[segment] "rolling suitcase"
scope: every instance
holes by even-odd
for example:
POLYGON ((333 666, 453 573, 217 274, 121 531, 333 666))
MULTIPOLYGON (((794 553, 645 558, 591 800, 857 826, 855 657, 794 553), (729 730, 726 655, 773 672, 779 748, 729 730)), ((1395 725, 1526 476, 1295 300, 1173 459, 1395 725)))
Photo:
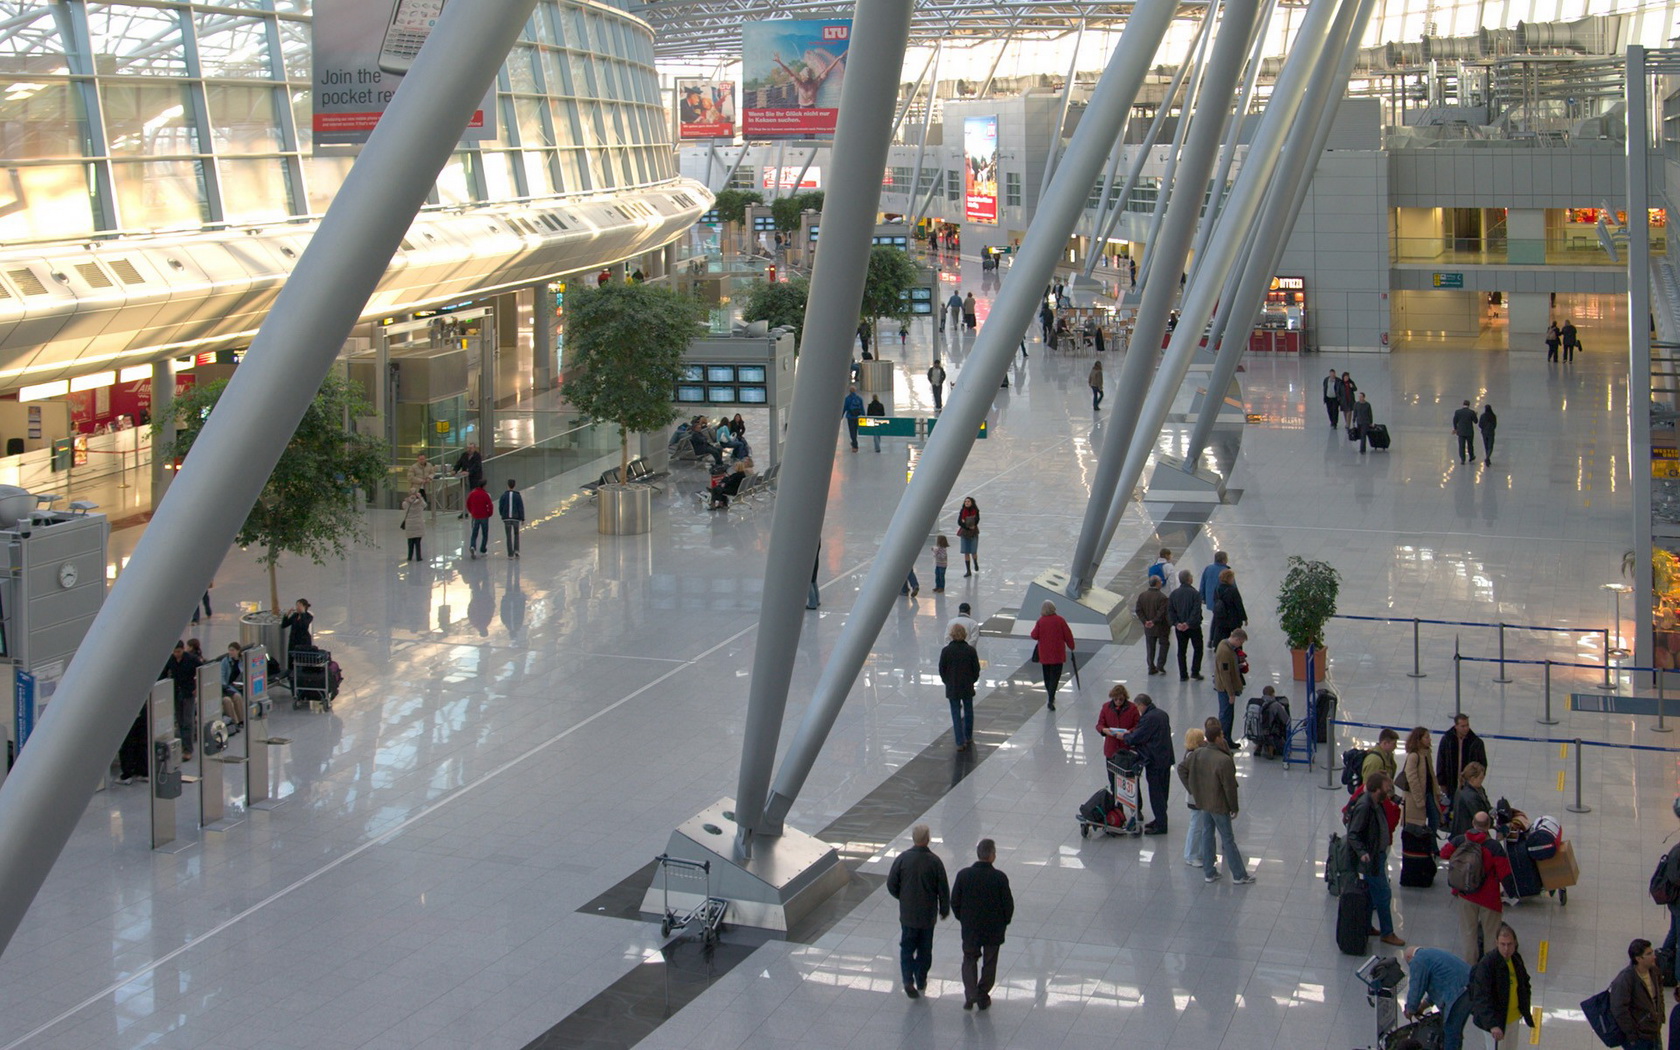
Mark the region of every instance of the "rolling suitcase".
POLYGON ((1368 430, 1367 437, 1370 447, 1377 450, 1389 450, 1391 443, 1391 439, 1387 426, 1380 424, 1373 424, 1368 430))
POLYGON ((1402 846, 1402 863, 1400 881, 1401 887, 1426 888, 1433 885, 1437 869, 1434 847, 1435 836, 1426 826, 1404 825, 1401 830, 1402 846))
POLYGON ((1544 890, 1537 864, 1529 854, 1526 841, 1527 836, 1523 835, 1506 843, 1506 853, 1512 867, 1512 875, 1505 882, 1502 888, 1507 897, 1519 899, 1535 896, 1544 890))
POLYGON ((1371 903, 1369 893, 1362 879, 1356 879, 1344 888, 1338 899, 1336 929, 1336 940, 1339 950, 1344 954, 1358 956, 1367 954, 1371 917, 1371 903))

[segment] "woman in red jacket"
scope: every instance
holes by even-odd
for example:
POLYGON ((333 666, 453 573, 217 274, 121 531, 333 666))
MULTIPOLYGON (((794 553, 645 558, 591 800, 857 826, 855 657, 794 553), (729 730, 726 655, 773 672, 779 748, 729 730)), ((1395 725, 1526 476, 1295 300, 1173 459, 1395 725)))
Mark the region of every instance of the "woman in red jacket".
MULTIPOLYGON (((1109 692, 1109 701, 1100 710, 1096 725, 1098 732, 1103 735, 1103 751, 1106 763, 1122 750, 1130 750, 1130 746, 1115 730, 1129 731, 1137 725, 1140 711, 1130 702, 1129 692, 1123 684, 1116 683, 1109 692)), ((1114 790, 1114 776, 1112 771, 1108 773, 1110 790, 1114 790)))
POLYGON ((1042 669, 1049 710, 1055 711, 1054 699, 1061 677, 1062 669, 1070 651, 1076 647, 1074 637, 1066 620, 1057 614, 1054 602, 1047 600, 1042 603, 1040 616, 1031 632, 1031 636, 1036 643, 1035 650, 1042 669))

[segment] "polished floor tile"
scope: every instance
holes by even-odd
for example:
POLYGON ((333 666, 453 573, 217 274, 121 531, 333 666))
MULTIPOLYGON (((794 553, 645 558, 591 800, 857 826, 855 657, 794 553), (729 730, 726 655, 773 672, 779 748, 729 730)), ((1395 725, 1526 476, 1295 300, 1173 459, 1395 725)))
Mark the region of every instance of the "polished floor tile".
MULTIPOLYGON (((427 561, 403 566, 395 514, 373 514, 373 540, 341 565, 284 564, 282 596, 307 596, 348 681, 331 714, 279 711, 274 811, 245 812, 229 832, 200 834, 182 812, 183 853, 149 851, 143 788, 99 791, 0 967, 0 1047, 521 1048, 545 1038, 657 954, 658 927, 579 911, 659 853, 672 826, 733 789, 771 506, 706 513, 691 496, 703 481, 690 469, 661 497, 650 537, 601 538, 575 492, 533 485, 522 559, 464 560, 453 518, 427 532, 427 561)), ((1625 743, 1671 746, 1646 720, 1568 712, 1566 693, 1597 688, 1592 668, 1554 671, 1555 727, 1542 726, 1537 669, 1464 663, 1456 698, 1451 653, 1494 658, 1497 632, 1469 627, 1420 627, 1422 678, 1412 678, 1412 618, 1508 623, 1508 655, 1589 664, 1602 659, 1602 635, 1629 535, 1624 369, 1607 326, 1572 367, 1546 366, 1542 354, 1443 348, 1250 360, 1240 380, 1251 414, 1231 468, 1241 498, 1181 527, 1156 503, 1129 510, 1104 569, 1118 575, 1167 528, 1196 530, 1178 565, 1196 570, 1226 549, 1251 612, 1252 689, 1269 682, 1300 700, 1271 608, 1290 553, 1328 559, 1343 573, 1342 611, 1397 621, 1340 620, 1331 628, 1332 675, 1350 722, 1442 728, 1461 705, 1491 741, 1491 793, 1562 819, 1583 871, 1566 905, 1541 896, 1511 910, 1535 979, 1544 1046, 1585 1046, 1577 1002, 1613 977, 1630 936, 1661 937, 1665 916, 1644 899, 1644 878, 1673 828, 1674 753, 1626 751, 1625 743), (1317 379, 1330 366, 1351 371, 1395 437, 1392 452, 1362 456, 1322 415, 1317 379), (1462 398, 1492 401, 1502 420, 1491 464, 1457 464, 1447 422, 1462 398), (1565 811, 1576 790, 1575 738, 1595 743, 1580 755, 1586 816, 1565 811)), ((983 835, 996 838, 1019 903, 990 1012, 962 1012, 956 929, 939 929, 929 998, 912 1003, 898 989, 896 903, 878 889, 811 943, 765 943, 646 1035, 643 1047, 1024 1047, 1338 1048, 1371 1042, 1375 1017, 1332 938, 1333 906, 1318 875, 1344 793, 1323 788, 1325 771, 1241 757, 1239 838, 1259 883, 1208 885, 1182 862, 1184 815, 1176 785, 1168 837, 1081 839, 1072 813, 1103 780, 1094 715, 1110 682, 1153 692, 1180 731, 1214 711, 1208 684, 1143 675, 1136 641, 1096 651, 1059 709, 1001 721, 1031 643, 987 635, 978 728, 999 712, 997 748, 921 812, 953 872, 983 835)), ((966 599, 980 618, 1017 607, 1032 576, 1068 560, 1104 423, 1089 407, 1086 358, 1051 355, 1030 341, 940 520, 952 532, 957 501, 972 494, 984 508, 983 571, 931 594, 932 553, 918 560, 922 596, 896 605, 790 821, 813 832, 853 816, 898 770, 948 761, 948 712, 934 668, 945 622, 966 599)), ((805 618, 785 738, 797 722, 905 483, 906 446, 888 439, 881 454, 838 447, 822 556, 823 608, 805 618)), ((971 343, 942 341, 924 320, 898 348, 897 412, 928 412, 925 366, 936 351, 960 387, 971 343)), ((266 596, 266 577, 248 553, 232 550, 217 572, 216 615, 197 630, 211 652, 237 637, 236 603, 266 596)), ((1431 891, 1395 890, 1399 930, 1411 943, 1453 945, 1456 927, 1442 878, 1431 891)), ((905 841, 906 826, 862 868, 881 876, 905 841)), ((131 552, 137 532, 113 536, 113 559, 131 552)), ((1183 429, 1169 426, 1158 447, 1179 448, 1183 429)))

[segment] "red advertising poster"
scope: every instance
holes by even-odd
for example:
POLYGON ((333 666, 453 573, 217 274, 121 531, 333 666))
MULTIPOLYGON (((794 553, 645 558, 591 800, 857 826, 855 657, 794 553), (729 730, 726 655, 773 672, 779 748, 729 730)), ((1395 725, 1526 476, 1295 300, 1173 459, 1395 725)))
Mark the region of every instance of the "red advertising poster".
POLYGON ((735 85, 731 82, 714 81, 701 78, 678 78, 676 82, 676 110, 678 117, 678 137, 683 140, 724 138, 734 139, 736 116, 735 85))
POLYGON ((850 35, 850 20, 785 20, 745 23, 742 28, 743 57, 742 125, 745 138, 754 139, 827 137, 835 132, 850 35))
POLYGON ((998 220, 997 201, 997 116, 964 118, 963 136, 965 159, 965 219, 970 222, 996 224, 998 220))

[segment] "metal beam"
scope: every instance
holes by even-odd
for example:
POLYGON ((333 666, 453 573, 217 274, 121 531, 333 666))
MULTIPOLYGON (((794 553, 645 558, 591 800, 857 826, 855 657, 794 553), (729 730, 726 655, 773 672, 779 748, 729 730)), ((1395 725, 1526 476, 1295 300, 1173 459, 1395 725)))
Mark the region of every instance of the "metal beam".
POLYGON ((1642 46, 1629 46, 1626 53, 1625 89, 1627 133, 1626 157, 1629 306, 1629 418, 1632 458, 1630 462, 1633 498, 1634 604, 1636 622, 1634 654, 1638 666, 1653 666, 1654 642, 1652 615, 1652 487, 1649 467, 1651 436, 1651 384, 1649 202, 1648 178, 1650 146, 1648 51, 1642 46))
POLYGON ((853 21, 848 73, 844 82, 823 214, 824 237, 815 264, 803 329, 800 365, 790 410, 780 493, 774 508, 761 600, 760 623, 742 732, 742 754, 736 796, 736 859, 750 858, 754 834, 780 832, 779 819, 767 830, 763 811, 784 716, 803 619, 807 585, 815 561, 833 467, 841 400, 845 395, 879 200, 913 0, 857 0, 853 21))
MULTIPOLYGON (((1187 47, 1184 59, 1177 66, 1164 96, 1140 144, 1118 198, 1111 208, 1107 206, 1106 195, 1099 203, 1099 216, 1106 215, 1094 228, 1097 232, 1096 243, 1106 245, 1141 176, 1142 169, 1158 140, 1159 133, 1189 71, 1203 35, 1210 30, 1214 8, 1211 4, 1207 16, 1201 22, 1187 47)), ((1094 270, 1097 253, 1091 252, 1087 258, 1083 276, 1089 278, 1094 270)), ((1124 149, 1117 136, 1117 154, 1124 149)))
POLYGON ((1057 118, 1052 126, 1044 173, 1041 179, 1035 207, 1042 202, 1044 193, 1049 184, 1056 165, 1061 146, 1061 136, 1065 124, 1075 80, 1080 51, 1086 26, 1085 20, 1081 19, 1075 39, 1068 71, 1059 105, 1057 118))
MULTIPOLYGON (((1126 481, 1127 454, 1135 435, 1143 432, 1140 421, 1159 347, 1165 335, 1169 303, 1177 292, 1177 282, 1158 280, 1145 285, 1132 344, 1117 381, 1116 404, 1109 418, 1071 568, 1069 590, 1074 596, 1090 585, 1102 552, 1100 542, 1112 500, 1136 485, 1136 476, 1126 481)), ((1239 229, 1252 219, 1315 63, 1322 57, 1337 0, 1315 0, 1270 101, 1231 202, 1222 213, 1212 250, 1226 250, 1217 238, 1222 234, 1232 242, 1227 248, 1234 253, 1241 244, 1239 229)), ((1201 202, 1200 193, 1175 200, 1162 229, 1162 257, 1173 263, 1182 263, 1201 202)), ((1187 296, 1174 336, 1174 345, 1195 348, 1218 288, 1202 285, 1186 289, 1187 296)), ((1184 178, 1187 184, 1204 186, 1223 122, 1209 120, 1193 131, 1187 146, 1184 178)), ((1241 65, 1240 52, 1234 57, 1217 47, 1208 69, 1213 79, 1207 96, 1218 99, 1221 113, 1241 65)), ((1227 32, 1235 7, 1229 4, 1219 34, 1222 45, 1236 36, 1227 32)), ((1244 20, 1236 47, 1245 50, 1251 21, 1244 20)))
POLYGON ((933 104, 937 92, 938 74, 938 62, 943 50, 942 42, 934 51, 934 70, 918 141, 911 182, 910 199, 912 206, 909 225, 914 226, 919 219, 914 207, 917 197, 921 192, 920 181, 927 139, 931 124, 933 104))
MULTIPOLYGON (((1212 31, 1202 39, 1194 64, 1194 70, 1185 86, 1185 102, 1182 107, 1148 229, 1144 242, 1144 254, 1138 274, 1139 283, 1146 287, 1155 273, 1158 254, 1156 248, 1169 203, 1183 190, 1178 173, 1189 131, 1195 122, 1196 106, 1208 73, 1206 54, 1213 36, 1212 31)), ((1206 182, 1200 186, 1189 187, 1196 197, 1198 217, 1206 182)), ((1218 7, 1209 7, 1207 18, 1213 20, 1218 7)), ((1177 265, 1183 270, 1182 258, 1177 265)))
MULTIPOLYGON (((923 545, 960 472, 1001 381, 1012 361, 1021 335, 1035 316, 1043 287, 1054 270, 1061 249, 1083 210, 1085 188, 1093 184, 1121 122, 1130 108, 1173 13, 1176 0, 1140 0, 1098 84, 1043 207, 1037 209, 1021 248, 968 360, 962 383, 956 388, 896 510, 781 767, 764 817, 767 825, 780 826, 799 793, 896 598, 907 571, 923 545)), ((805 577, 789 567, 788 580, 802 588, 805 577)), ((785 492, 778 500, 778 511, 789 498, 785 492)), ((767 570, 767 586, 778 578, 767 570)))
POLYGON ((435 30, 346 179, 246 356, 64 675, 53 703, 0 790, 0 949, 7 945, 86 807, 94 785, 123 738, 185 615, 209 584, 217 559, 205 554, 227 550, 306 410, 476 108, 524 26, 537 0, 459 0, 445 6, 435 30))
POLYGON ((1192 246, 1192 277, 1198 267, 1212 227, 1225 196, 1227 182, 1239 142, 1243 123, 1250 105, 1263 61, 1270 18, 1277 5, 1269 3, 1264 5, 1250 44, 1247 69, 1243 85, 1237 101, 1234 115, 1227 127, 1226 137, 1212 182, 1211 194, 1192 246))

